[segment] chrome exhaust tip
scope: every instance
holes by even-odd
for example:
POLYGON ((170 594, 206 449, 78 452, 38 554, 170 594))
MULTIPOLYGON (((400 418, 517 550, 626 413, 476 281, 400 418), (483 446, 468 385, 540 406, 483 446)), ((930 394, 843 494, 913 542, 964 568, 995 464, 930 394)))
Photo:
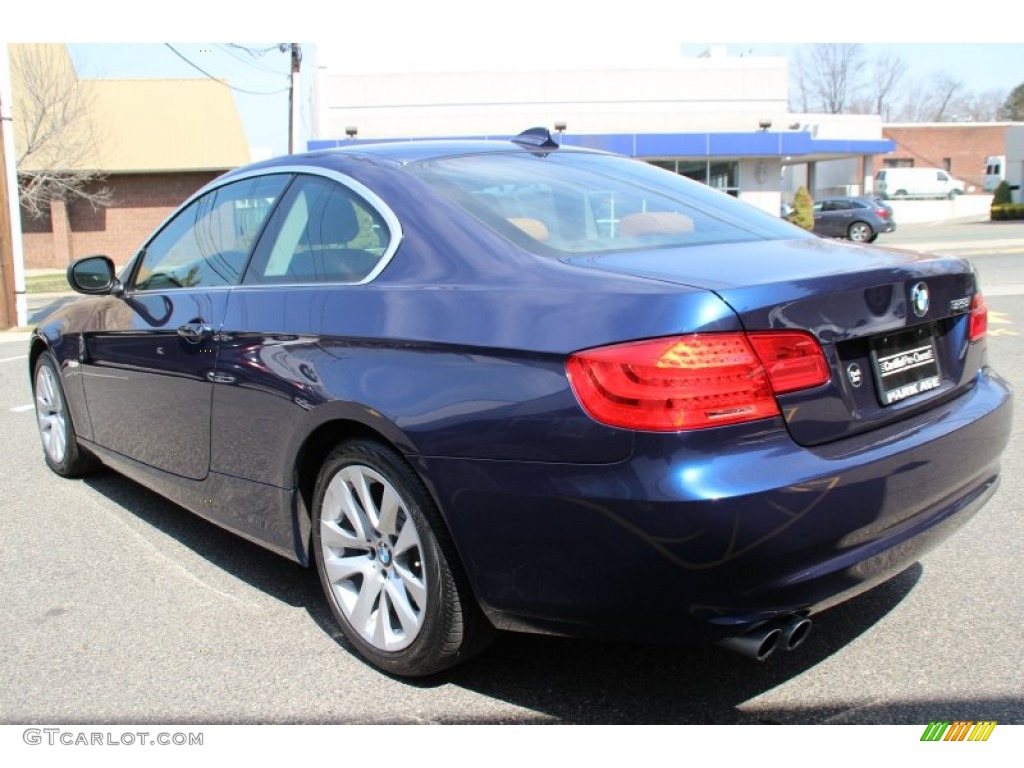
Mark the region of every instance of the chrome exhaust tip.
POLYGON ((812 624, 811 620, 806 617, 800 616, 793 616, 782 625, 781 630, 782 634, 780 640, 780 644, 786 651, 790 651, 794 650, 798 647, 806 640, 810 633, 812 624))
POLYGON ((757 661, 764 661, 776 651, 784 631, 777 625, 770 624, 758 628, 739 636, 726 638, 717 641, 721 646, 757 661))

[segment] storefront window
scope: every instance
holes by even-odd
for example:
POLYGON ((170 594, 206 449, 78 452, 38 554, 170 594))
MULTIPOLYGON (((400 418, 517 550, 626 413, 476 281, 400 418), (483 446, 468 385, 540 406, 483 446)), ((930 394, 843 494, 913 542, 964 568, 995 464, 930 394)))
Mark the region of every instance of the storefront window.
POLYGON ((739 190, 738 174, 739 162, 733 161, 684 160, 653 160, 648 162, 653 165, 668 170, 713 187, 734 196, 738 196, 739 190))

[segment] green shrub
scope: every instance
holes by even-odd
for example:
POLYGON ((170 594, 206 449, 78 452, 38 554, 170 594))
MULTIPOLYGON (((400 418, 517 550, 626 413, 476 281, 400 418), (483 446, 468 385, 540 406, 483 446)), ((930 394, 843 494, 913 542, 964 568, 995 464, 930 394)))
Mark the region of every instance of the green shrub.
POLYGON ((1007 203, 1009 204, 992 205, 990 215, 991 220, 995 221, 1018 220, 1024 220, 1024 203, 1007 203))
POLYGON ((1004 205, 1012 203, 1011 187, 1007 181, 1003 179, 995 190, 993 196, 992 205, 1004 205))
POLYGON ((813 201, 808 191, 805 187, 801 186, 795 194, 793 204, 793 210, 788 217, 789 221, 811 232, 814 226, 813 209, 813 201))

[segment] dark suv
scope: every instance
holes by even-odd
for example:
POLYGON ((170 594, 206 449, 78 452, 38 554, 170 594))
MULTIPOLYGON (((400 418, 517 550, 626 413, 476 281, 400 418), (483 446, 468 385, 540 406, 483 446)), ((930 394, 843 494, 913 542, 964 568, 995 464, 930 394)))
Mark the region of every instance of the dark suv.
POLYGON ((879 199, 872 197, 831 197, 819 200, 814 205, 814 233, 818 235, 848 239, 855 242, 866 243, 872 242, 877 238, 878 234, 895 231, 896 227, 891 208, 879 199))

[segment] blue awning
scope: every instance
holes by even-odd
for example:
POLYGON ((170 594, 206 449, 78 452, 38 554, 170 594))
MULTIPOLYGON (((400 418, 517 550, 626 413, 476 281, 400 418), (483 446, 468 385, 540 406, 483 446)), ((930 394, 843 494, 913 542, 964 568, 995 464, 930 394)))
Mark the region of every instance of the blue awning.
MULTIPOLYGON (((896 142, 886 139, 871 140, 861 139, 817 139, 808 131, 789 131, 783 132, 758 131, 752 132, 566 134, 558 138, 561 144, 600 150, 638 158, 763 158, 776 157, 798 160, 802 157, 813 157, 817 159, 885 154, 894 150, 896 142)), ((381 140, 362 139, 315 140, 307 142, 309 151, 368 143, 412 141, 414 136, 381 140)), ((513 135, 471 136, 431 137, 470 140, 490 139, 495 140, 511 140, 513 135)))

